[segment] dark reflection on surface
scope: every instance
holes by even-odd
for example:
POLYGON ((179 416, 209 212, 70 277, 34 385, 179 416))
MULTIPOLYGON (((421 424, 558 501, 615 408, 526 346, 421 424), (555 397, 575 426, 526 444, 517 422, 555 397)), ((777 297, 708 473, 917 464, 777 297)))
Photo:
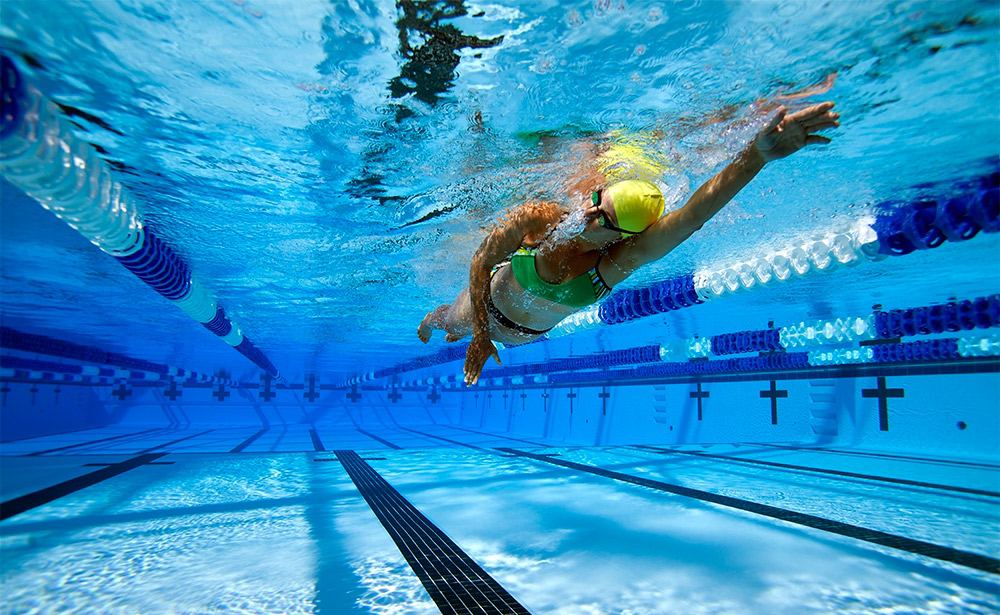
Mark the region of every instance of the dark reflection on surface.
MULTIPOLYGON (((451 24, 441 24, 442 20, 460 17, 468 14, 463 0, 397 0, 396 6, 401 13, 396 23, 399 33, 400 53, 406 61, 401 68, 400 75, 392 79, 389 84, 392 98, 402 98, 412 94, 417 99, 431 106, 436 105, 441 95, 451 88, 460 59, 457 51, 461 49, 477 49, 493 47, 501 43, 503 36, 486 39, 467 35, 451 24)), ((413 111, 400 104, 396 110, 396 122, 413 115, 413 111)))
MULTIPOLYGON (((503 42, 503 36, 484 38, 465 34, 457 27, 442 21, 469 15, 463 0, 397 0, 398 17, 396 24, 399 35, 399 52, 404 60, 399 73, 388 82, 390 96, 394 99, 413 98, 431 107, 437 106, 444 94, 454 85, 457 68, 461 59, 458 51, 464 49, 480 49, 494 47, 503 42)), ((406 200, 403 196, 388 194, 383 186, 384 175, 376 166, 385 161, 392 148, 375 143, 365 154, 365 165, 358 176, 348 182, 348 193, 355 198, 372 198, 384 205, 388 202, 406 200)), ((416 114, 402 101, 393 104, 395 123, 400 123, 416 114)))

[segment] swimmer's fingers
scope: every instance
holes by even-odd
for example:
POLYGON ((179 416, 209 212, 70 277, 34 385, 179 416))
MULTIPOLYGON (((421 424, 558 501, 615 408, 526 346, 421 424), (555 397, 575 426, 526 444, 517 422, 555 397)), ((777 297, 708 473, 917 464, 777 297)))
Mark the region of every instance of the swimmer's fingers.
POLYGON ((820 103, 795 112, 788 116, 788 119, 796 122, 803 123, 828 113, 836 104, 828 100, 828 102, 820 103))
POLYGON ((497 358, 498 364, 497 350, 490 339, 474 335, 472 341, 467 349, 466 360, 464 366, 464 379, 466 385, 471 386, 477 383, 485 364, 491 355, 497 358))
POLYGON ((824 118, 824 119, 815 121, 808 124, 803 124, 804 129, 809 133, 829 128, 834 128, 839 126, 839 121, 835 118, 824 118))

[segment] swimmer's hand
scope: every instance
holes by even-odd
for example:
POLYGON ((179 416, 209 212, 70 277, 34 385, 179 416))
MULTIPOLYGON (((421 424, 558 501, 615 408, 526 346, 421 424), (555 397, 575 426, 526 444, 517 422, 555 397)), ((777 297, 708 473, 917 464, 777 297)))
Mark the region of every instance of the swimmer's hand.
POLYGON ((786 157, 808 145, 829 143, 831 139, 814 133, 820 130, 839 126, 839 114, 831 112, 834 102, 824 102, 787 115, 787 110, 781 106, 772 120, 759 134, 754 143, 756 151, 760 154, 764 162, 768 162, 786 157))
POLYGON ((473 338, 467 349, 467 353, 464 368, 464 381, 467 386, 476 384, 487 360, 492 356, 499 365, 501 363, 496 348, 488 335, 476 334, 473 338))

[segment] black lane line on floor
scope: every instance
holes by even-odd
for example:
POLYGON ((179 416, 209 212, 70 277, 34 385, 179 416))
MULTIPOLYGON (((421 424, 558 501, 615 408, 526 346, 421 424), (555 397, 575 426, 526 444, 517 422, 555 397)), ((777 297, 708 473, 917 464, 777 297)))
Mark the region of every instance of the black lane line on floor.
MULTIPOLYGON (((118 464, 112 463, 86 463, 81 465, 84 467, 107 467, 116 465, 118 464)), ((149 462, 145 465, 173 465, 176 463, 172 461, 161 462, 157 461, 155 462, 149 462)))
POLYGON ((538 447, 547 448, 550 446, 549 445, 537 442, 530 441, 518 438, 489 433, 452 425, 445 425, 447 428, 465 431, 482 435, 491 436, 495 438, 500 439, 515 441, 538 447))
POLYGON ((1000 560, 987 556, 836 521, 816 516, 663 482, 634 476, 600 468, 512 449, 499 450, 579 471, 708 502, 757 514, 776 519, 829 532, 883 546, 889 547, 995 574, 1000 574, 1000 560))
POLYGON ((357 431, 366 436, 392 449, 397 450, 402 450, 402 447, 399 446, 380 437, 370 433, 360 428, 356 428, 357 431))
POLYGON ((846 471, 795 465, 776 462, 691 451, 674 450, 645 445, 636 445, 635 448, 652 451, 661 454, 680 454, 743 463, 800 471, 812 472, 824 474, 904 485, 992 497, 1000 497, 1000 492, 933 483, 882 476, 864 474, 846 471))
POLYGON ((257 432, 252 435, 241 443, 228 452, 233 453, 238 453, 242 452, 250 445, 258 439, 268 431, 269 431, 269 428, 263 428, 257 432))
POLYGON ((315 428, 310 428, 309 432, 312 442, 314 449, 314 451, 319 452, 327 451, 326 450, 315 428))
POLYGON ((428 519, 356 453, 348 450, 336 450, 335 454, 362 495, 442 613, 455 614, 477 613, 528 614, 527 610, 441 530, 428 519))
POLYGON ((157 453, 153 454, 143 454, 127 460, 31 493, 0 503, 0 521, 8 519, 17 515, 113 477, 140 466, 146 465, 155 460, 166 455, 168 453, 157 453))
POLYGON ((973 467, 994 470, 1000 469, 1000 465, 956 460, 952 460, 929 457, 921 457, 862 451, 852 451, 818 447, 803 447, 788 445, 781 445, 769 443, 753 443, 756 445, 782 449, 817 452, 894 459, 927 463, 973 467))
POLYGON ((214 431, 214 429, 210 429, 184 437, 152 447, 139 451, 134 454, 142 454, 151 452, 155 450, 176 444, 214 431))
POLYGON ((476 450, 492 453, 489 449, 447 438, 400 426, 398 428, 408 431, 427 437, 447 442, 453 444, 476 450))
POLYGON ((156 431, 159 431, 165 428, 155 428, 147 430, 103 438, 64 446, 30 453, 23 456, 38 456, 54 452, 62 451, 120 439, 145 434, 156 431))

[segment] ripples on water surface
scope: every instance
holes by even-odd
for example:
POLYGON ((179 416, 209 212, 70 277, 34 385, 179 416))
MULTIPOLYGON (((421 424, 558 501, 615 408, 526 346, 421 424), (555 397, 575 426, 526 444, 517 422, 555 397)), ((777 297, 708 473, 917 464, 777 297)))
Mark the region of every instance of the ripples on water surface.
MULTIPOLYGON (((856 218, 874 203, 898 196, 914 185, 981 173, 997 157, 997 12, 993 0, 941 2, 620 2, 413 2, 221 0, 212 4, 175 1, 40 2, 11 0, 3 4, 2 45, 14 51, 46 91, 65 108, 138 196, 146 219, 179 249, 246 331, 288 373, 314 368, 351 371, 426 352, 413 333, 425 310, 451 299, 467 280, 467 265, 488 224, 510 205, 528 198, 558 198, 580 142, 613 130, 661 130, 666 136, 656 147, 672 166, 665 180, 675 198, 683 198, 745 144, 762 118, 753 103, 837 76, 830 94, 843 117, 832 144, 772 165, 691 242, 638 277, 638 283, 678 273, 844 218, 856 218)), ((60 335, 77 330, 80 339, 201 370, 229 362, 238 372, 250 366, 70 231, 9 189, 4 191, 3 302, 6 323, 60 335)), ((816 312, 816 296, 829 311, 869 307, 888 268, 875 266, 747 294, 739 310, 760 317, 739 325, 755 329, 782 312, 795 321, 816 312), (853 285, 850 298, 838 296, 845 281, 853 285)), ((910 261, 912 295, 948 276, 957 294, 983 275, 949 271, 949 259, 984 259, 996 249, 996 239, 984 238, 932 258, 921 255, 910 261)), ((738 304, 722 305, 666 321, 676 329, 710 333, 711 323, 738 304)))

